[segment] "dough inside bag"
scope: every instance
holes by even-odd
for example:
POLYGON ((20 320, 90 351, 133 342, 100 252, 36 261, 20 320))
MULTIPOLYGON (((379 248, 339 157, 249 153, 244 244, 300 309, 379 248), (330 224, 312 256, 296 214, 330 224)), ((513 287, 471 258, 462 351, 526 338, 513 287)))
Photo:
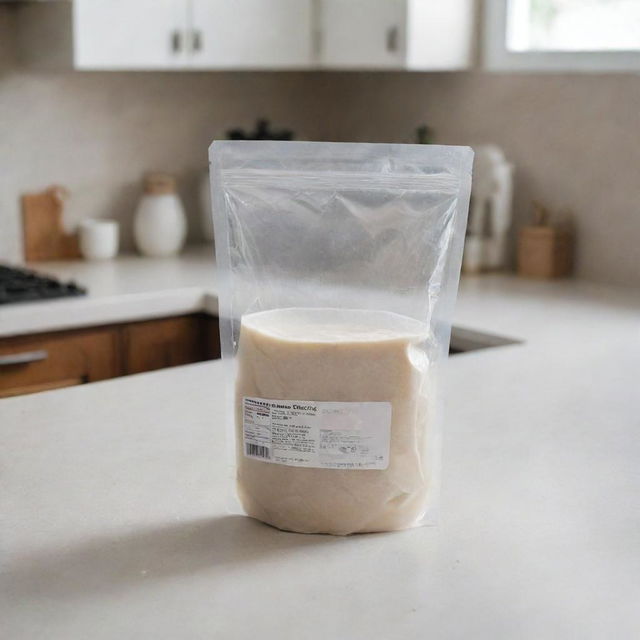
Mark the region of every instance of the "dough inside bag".
POLYGON ((416 320, 390 312, 341 309, 288 308, 243 315, 237 357, 238 373, 236 383, 236 445, 238 494, 247 514, 281 529, 299 532, 346 535, 351 533, 398 530, 416 525, 424 513, 429 482, 429 470, 426 466, 428 360, 423 347, 428 337, 428 326, 416 320), (383 402, 391 404, 388 465, 385 469, 357 469, 302 467, 260 460, 246 455, 243 430, 243 397, 273 400, 304 400, 318 402, 383 402))

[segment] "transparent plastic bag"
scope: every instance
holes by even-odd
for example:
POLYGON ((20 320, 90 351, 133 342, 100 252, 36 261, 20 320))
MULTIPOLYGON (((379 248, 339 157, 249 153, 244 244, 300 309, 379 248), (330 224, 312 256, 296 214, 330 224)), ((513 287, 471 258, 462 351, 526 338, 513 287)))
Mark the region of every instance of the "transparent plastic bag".
POLYGON ((219 308, 222 356, 228 367, 228 430, 230 473, 235 481, 235 509, 287 531, 344 534, 402 529, 436 522, 440 480, 441 404, 439 369, 448 352, 452 313, 456 297, 469 201, 473 152, 466 147, 343 143, 215 141, 210 148, 212 196, 219 289, 219 308))

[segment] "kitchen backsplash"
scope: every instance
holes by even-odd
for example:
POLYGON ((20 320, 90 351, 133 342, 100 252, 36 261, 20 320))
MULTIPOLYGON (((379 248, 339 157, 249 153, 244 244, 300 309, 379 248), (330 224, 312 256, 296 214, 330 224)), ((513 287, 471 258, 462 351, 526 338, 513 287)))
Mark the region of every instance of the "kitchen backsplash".
POLYGON ((252 125, 257 114, 267 114, 274 120, 312 137, 321 135, 311 127, 318 119, 310 115, 317 108, 307 87, 308 78, 300 74, 83 73, 43 74, 8 73, 0 77, 0 120, 3 129, 0 146, 3 167, 0 177, 0 208, 4 233, 0 242, 0 256, 18 256, 16 238, 19 234, 19 194, 59 183, 69 189, 68 218, 71 224, 83 216, 110 216, 121 220, 124 248, 131 247, 131 222, 133 210, 141 192, 143 173, 152 170, 168 171, 177 174, 180 193, 190 216, 192 239, 198 238, 198 180, 207 166, 207 147, 211 140, 224 135, 226 130, 238 124, 252 125))
POLYGON ((85 216, 110 216, 122 221, 124 249, 132 247, 131 222, 144 171, 155 169, 176 172, 189 217, 192 240, 199 238, 198 179, 206 167, 207 143, 235 126, 251 127, 259 116, 269 117, 276 126, 289 128, 305 139, 411 142, 416 126, 425 122, 435 130, 435 142, 450 144, 497 143, 516 166, 515 216, 517 228, 528 220, 532 198, 554 208, 571 208, 575 213, 578 231, 577 275, 591 280, 640 285, 640 262, 637 258, 640 235, 640 189, 637 178, 640 161, 640 76, 629 74, 590 75, 455 73, 141 73, 35 73, 19 70, 11 58, 9 11, 0 5, 0 259, 18 260, 22 254, 18 194, 59 183, 72 190, 68 220, 72 223, 85 216))
POLYGON ((430 74, 405 73, 333 74, 328 104, 341 105, 332 116, 338 129, 332 134, 338 139, 362 141, 409 141, 416 124, 425 122, 435 130, 435 143, 470 144, 495 143, 502 147, 508 159, 515 164, 515 228, 530 220, 532 200, 536 199, 553 209, 569 208, 575 213, 577 232, 576 275, 591 280, 640 286, 640 179, 640 74, 584 75, 475 73, 430 74))

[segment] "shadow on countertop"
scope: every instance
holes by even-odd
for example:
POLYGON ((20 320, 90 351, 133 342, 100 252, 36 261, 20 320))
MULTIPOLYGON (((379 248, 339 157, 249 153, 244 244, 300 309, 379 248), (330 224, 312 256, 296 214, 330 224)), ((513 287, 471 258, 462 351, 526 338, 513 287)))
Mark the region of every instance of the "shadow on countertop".
POLYGON ((2 579, 11 599, 21 600, 29 597, 61 599, 85 594, 89 596, 139 586, 146 582, 211 571, 217 567, 233 565, 241 567, 304 551, 312 547, 350 544, 355 539, 323 535, 308 535, 283 532, 246 516, 225 516, 184 521, 117 534, 95 537, 81 544, 47 548, 17 559, 4 568, 2 579))

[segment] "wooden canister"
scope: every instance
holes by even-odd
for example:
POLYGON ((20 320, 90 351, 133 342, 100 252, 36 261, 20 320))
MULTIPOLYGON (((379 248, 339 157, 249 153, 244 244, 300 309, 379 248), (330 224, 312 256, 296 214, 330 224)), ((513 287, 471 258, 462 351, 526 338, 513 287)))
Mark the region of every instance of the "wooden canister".
POLYGON ((548 279, 565 277, 571 274, 573 263, 573 235, 571 231, 562 227, 548 226, 527 226, 520 231, 518 246, 518 273, 523 276, 548 279))

